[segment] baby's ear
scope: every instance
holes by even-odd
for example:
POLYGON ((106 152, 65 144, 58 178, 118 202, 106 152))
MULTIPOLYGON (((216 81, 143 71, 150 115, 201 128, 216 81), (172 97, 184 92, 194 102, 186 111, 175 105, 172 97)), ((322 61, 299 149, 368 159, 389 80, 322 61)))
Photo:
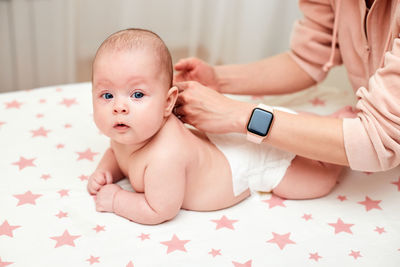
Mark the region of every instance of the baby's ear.
POLYGON ((178 95, 178 89, 176 86, 172 86, 174 87, 170 88, 167 94, 166 104, 165 109, 164 116, 166 117, 170 116, 175 105, 178 95))

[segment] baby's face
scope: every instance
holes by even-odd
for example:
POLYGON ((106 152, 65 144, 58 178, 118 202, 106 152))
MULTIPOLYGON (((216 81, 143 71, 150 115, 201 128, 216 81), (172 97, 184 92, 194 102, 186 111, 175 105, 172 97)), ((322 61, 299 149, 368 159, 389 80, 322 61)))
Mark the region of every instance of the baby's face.
POLYGON ((93 107, 94 121, 102 133, 119 143, 126 144, 138 144, 147 140, 151 137, 159 130, 163 123, 168 89, 169 89, 165 79, 160 73, 160 67, 157 60, 148 49, 137 49, 130 51, 117 51, 111 52, 103 51, 97 58, 93 68, 93 107))

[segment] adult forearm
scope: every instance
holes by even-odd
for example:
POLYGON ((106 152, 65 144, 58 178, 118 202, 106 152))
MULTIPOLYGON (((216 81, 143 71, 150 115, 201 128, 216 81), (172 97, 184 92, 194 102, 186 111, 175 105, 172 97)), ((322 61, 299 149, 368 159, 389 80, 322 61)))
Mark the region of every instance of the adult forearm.
POLYGON ((267 58, 263 60, 251 63, 245 64, 227 65, 215 66, 215 69, 219 85, 219 89, 220 93, 259 95, 283 94, 295 92, 312 86, 315 82, 305 71, 298 66, 296 62, 292 59, 288 53, 283 53, 273 57, 267 58))
MULTIPOLYGON (((264 142, 268 143, 283 150, 289 151, 301 156, 312 159, 336 164, 349 166, 344 146, 342 124, 342 120, 337 118, 325 117, 309 114, 292 114, 274 109, 274 118, 272 126, 264 142)), ((242 103, 237 105, 237 111, 236 116, 231 116, 232 120, 231 129, 237 132, 246 133, 247 131, 246 126, 251 113, 255 105, 250 103, 242 103)))

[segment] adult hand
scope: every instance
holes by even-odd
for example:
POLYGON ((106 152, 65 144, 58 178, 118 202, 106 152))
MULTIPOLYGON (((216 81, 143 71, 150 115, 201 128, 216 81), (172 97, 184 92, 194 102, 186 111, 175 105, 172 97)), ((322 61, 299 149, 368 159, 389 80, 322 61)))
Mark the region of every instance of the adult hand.
POLYGON ((246 124, 252 110, 255 106, 255 104, 237 101, 227 97, 195 81, 190 81, 188 82, 179 82, 174 85, 179 88, 179 93, 176 106, 174 109, 174 113, 184 122, 192 125, 203 132, 216 133, 220 134, 222 133, 237 132, 246 133, 246 124))
POLYGON ((174 67, 178 73, 174 75, 174 83, 178 82, 189 81, 196 81, 200 83, 217 91, 219 91, 218 79, 215 71, 214 67, 201 60, 197 58, 187 58, 179 60, 174 67))

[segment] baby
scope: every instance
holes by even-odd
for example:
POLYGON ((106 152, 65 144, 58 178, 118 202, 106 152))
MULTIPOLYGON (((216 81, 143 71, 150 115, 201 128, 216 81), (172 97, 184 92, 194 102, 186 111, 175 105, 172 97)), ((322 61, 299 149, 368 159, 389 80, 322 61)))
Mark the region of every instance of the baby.
POLYGON ((208 211, 226 208, 236 204, 251 195, 249 188, 255 190, 272 191, 281 197, 298 199, 318 197, 327 194, 335 184, 338 173, 336 168, 292 155, 265 145, 259 145, 248 142, 242 135, 207 135, 196 130, 187 128, 172 112, 178 95, 178 89, 172 86, 173 73, 170 53, 160 37, 151 31, 139 29, 127 29, 113 34, 104 41, 98 50, 93 63, 92 89, 94 121, 101 132, 110 138, 110 146, 105 152, 94 173, 90 176, 87 187, 90 194, 96 195, 96 211, 111 212, 141 224, 158 224, 174 218, 181 209, 200 211, 208 211), (127 191, 114 183, 127 176, 135 192, 127 191))

